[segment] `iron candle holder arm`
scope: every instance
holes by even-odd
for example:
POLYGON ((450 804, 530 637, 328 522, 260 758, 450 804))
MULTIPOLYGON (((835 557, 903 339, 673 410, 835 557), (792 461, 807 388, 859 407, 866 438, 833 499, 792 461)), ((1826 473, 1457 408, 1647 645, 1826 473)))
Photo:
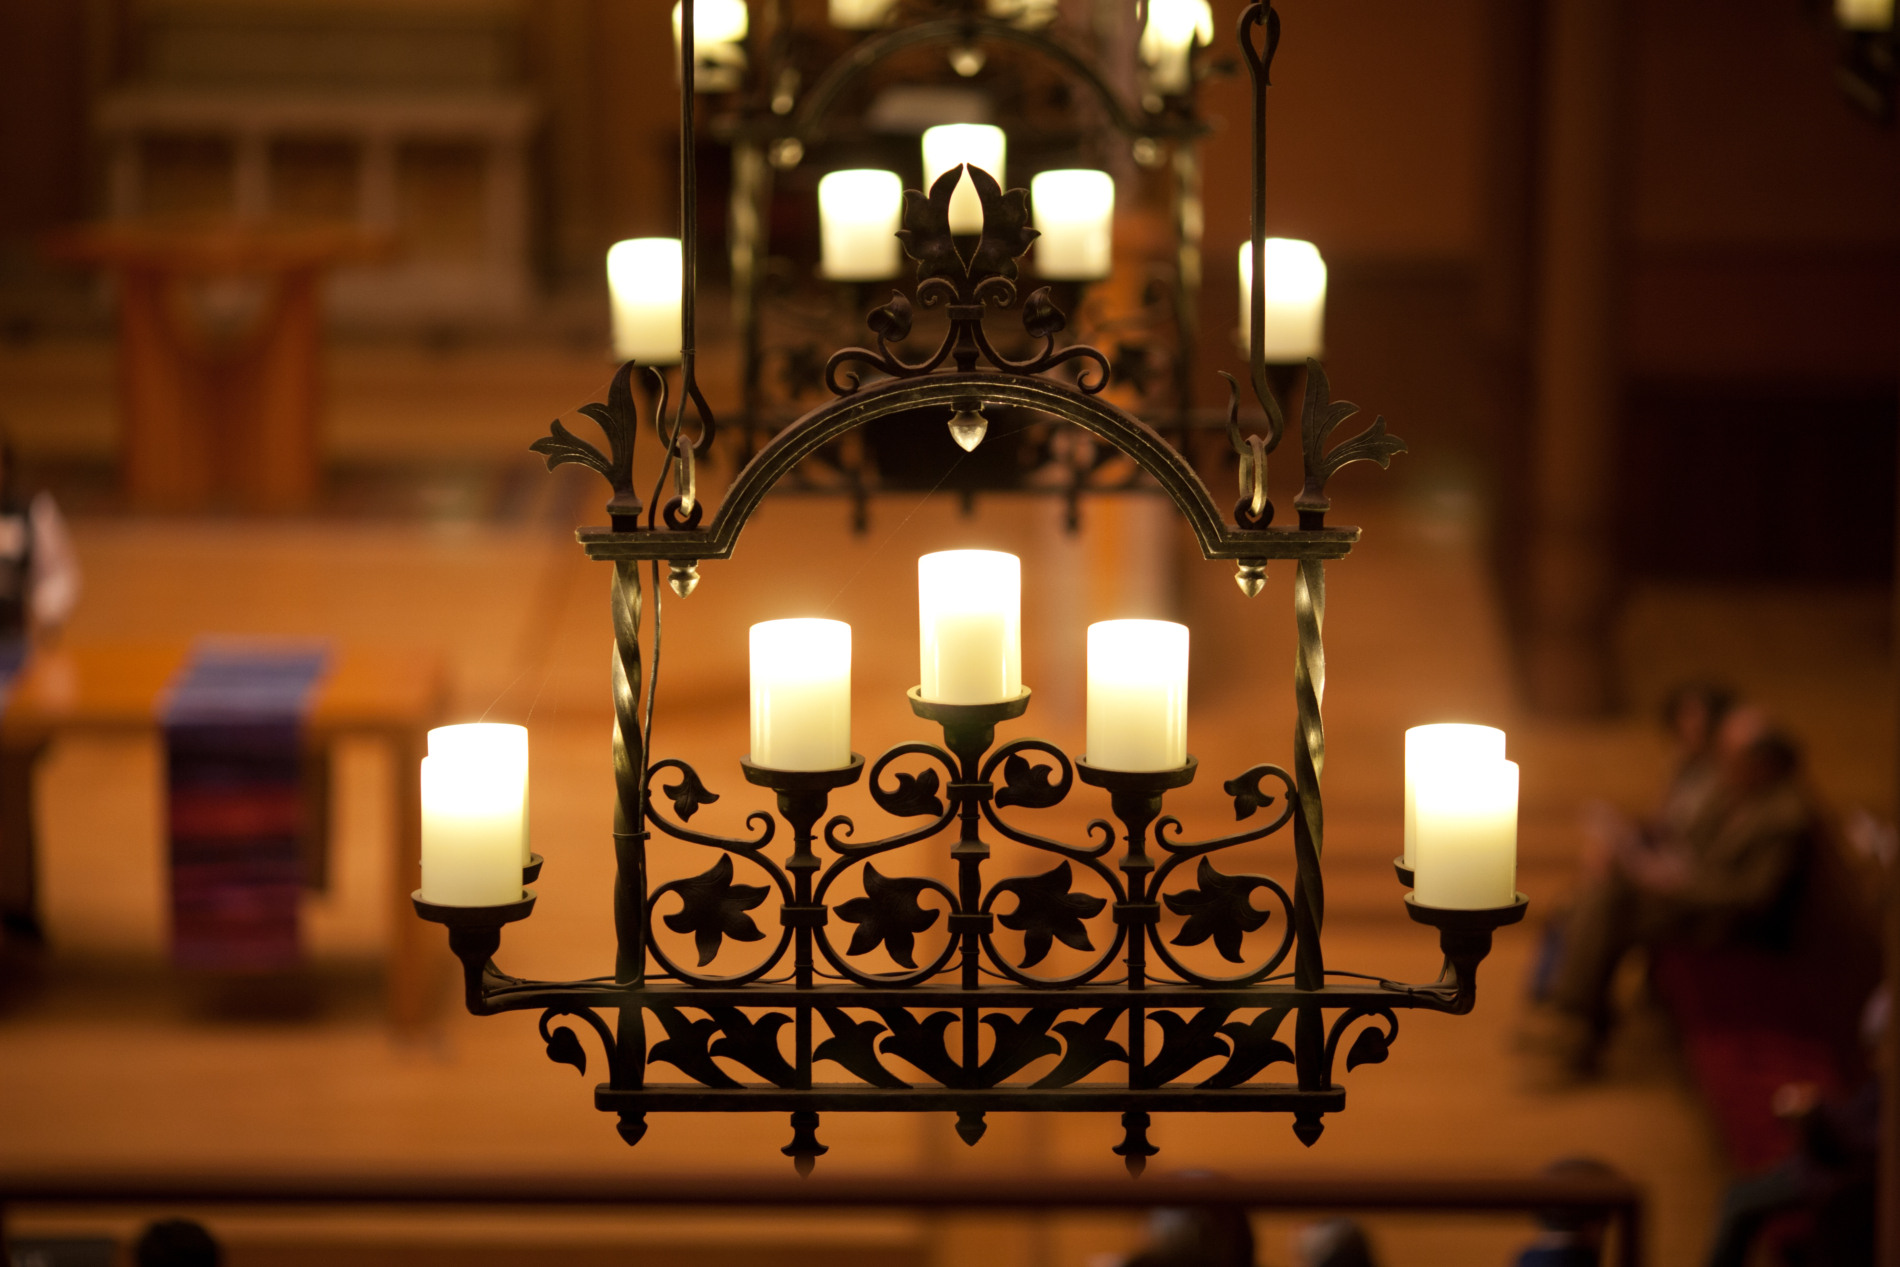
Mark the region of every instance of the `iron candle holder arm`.
POLYGON ((487 1016, 496 1010, 490 1006, 487 988, 491 981, 497 985, 512 981, 493 966, 492 957, 498 951, 504 925, 525 919, 532 911, 537 897, 533 890, 524 889, 521 898, 514 902, 487 906, 457 906, 428 902, 419 890, 412 894, 412 902, 417 915, 424 920, 445 925, 449 931, 449 946, 463 966, 465 1001, 469 1013, 487 1016))
POLYGON ((1454 1015, 1466 1015, 1476 1006, 1477 968, 1491 951, 1495 929, 1522 922, 1528 908, 1528 898, 1520 892, 1509 906, 1484 909, 1453 909, 1422 906, 1410 892, 1405 896, 1405 908, 1412 921, 1439 929, 1440 946, 1445 955, 1445 970, 1438 985, 1397 987, 1409 992, 1433 994, 1443 999, 1445 1005, 1433 1008, 1454 1015))

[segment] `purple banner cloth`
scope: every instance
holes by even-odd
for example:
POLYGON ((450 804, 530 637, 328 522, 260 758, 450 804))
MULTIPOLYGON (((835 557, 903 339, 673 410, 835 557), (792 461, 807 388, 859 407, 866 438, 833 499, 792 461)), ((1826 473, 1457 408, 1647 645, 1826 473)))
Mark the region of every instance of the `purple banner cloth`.
POLYGON ((225 972, 277 971, 295 966, 301 959, 298 911, 304 876, 301 731, 310 698, 329 660, 324 647, 208 642, 196 646, 160 705, 166 752, 171 874, 173 959, 180 967, 225 972))

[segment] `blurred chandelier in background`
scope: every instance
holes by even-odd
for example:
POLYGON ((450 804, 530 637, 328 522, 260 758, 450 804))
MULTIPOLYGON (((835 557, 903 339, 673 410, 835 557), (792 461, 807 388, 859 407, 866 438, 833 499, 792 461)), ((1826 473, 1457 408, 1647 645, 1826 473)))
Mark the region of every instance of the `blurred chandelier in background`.
MULTIPOLYGON (((1199 83, 1236 67, 1204 56, 1215 35, 1208 0, 1149 0, 1099 12, 1092 24, 1060 20, 1054 0, 830 0, 824 11, 775 0, 703 0, 695 22, 695 87, 708 100, 709 172, 722 165, 727 176, 725 234, 740 408, 726 419, 738 461, 825 395, 824 357, 888 299, 903 262, 895 241, 903 188, 927 190, 940 172, 964 160, 1029 191, 1036 241, 1027 268, 1080 339, 1101 346, 1114 367, 1112 400, 1158 426, 1194 461, 1224 460, 1225 411, 1194 408, 1193 371, 1203 270, 1199 83)), ((849 496, 861 527, 869 498, 883 492, 943 489, 970 499, 980 492, 1038 492, 1066 498, 1072 528, 1088 491, 1157 491, 1131 463, 1042 418, 1000 407, 987 433, 998 441, 967 452, 893 417, 805 460, 782 491, 849 496)), ((1282 397, 1296 387, 1298 367, 1319 352, 1325 269, 1308 243, 1287 278, 1269 250, 1268 361, 1282 397)), ((617 355, 651 364, 679 358, 640 336, 642 312, 660 329, 677 322, 674 287, 658 274, 632 283, 613 263, 617 355)), ((972 236, 981 219, 968 181, 952 195, 951 231, 972 236)), ((1035 340, 1025 334, 999 346, 1005 356, 1025 356, 1035 340)))

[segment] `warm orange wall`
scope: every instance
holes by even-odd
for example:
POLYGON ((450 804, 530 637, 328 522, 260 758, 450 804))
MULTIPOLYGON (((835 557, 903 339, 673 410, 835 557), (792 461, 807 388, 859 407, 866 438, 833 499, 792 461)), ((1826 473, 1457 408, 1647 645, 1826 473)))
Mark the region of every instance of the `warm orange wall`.
MULTIPOLYGON (((1476 0, 1444 0, 1426 5, 1402 0, 1281 0, 1283 35, 1268 103, 1269 233, 1311 239, 1330 260, 1467 257, 1476 247, 1479 169, 1479 6, 1476 0)), ((1207 243, 1229 291, 1232 253, 1247 235, 1249 175, 1247 78, 1243 69, 1236 77, 1209 85, 1204 107, 1217 126, 1207 145, 1207 243)), ((1215 0, 1218 56, 1231 56, 1233 25, 1244 6, 1239 0, 1215 0)))

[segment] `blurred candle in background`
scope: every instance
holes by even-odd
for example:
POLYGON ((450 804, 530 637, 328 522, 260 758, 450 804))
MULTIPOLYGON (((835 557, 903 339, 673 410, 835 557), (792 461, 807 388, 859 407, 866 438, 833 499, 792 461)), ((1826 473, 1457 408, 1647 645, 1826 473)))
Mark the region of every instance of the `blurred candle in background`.
POLYGON ((819 181, 818 192, 821 216, 822 275, 833 280, 876 280, 897 276, 901 265, 900 241, 895 236, 900 226, 902 206, 902 183, 897 174, 888 171, 861 169, 830 172, 819 181))
POLYGON ((842 29, 861 30, 879 28, 887 23, 895 4, 895 0, 829 0, 828 15, 831 24, 842 29))
POLYGON ((1126 619, 1094 623, 1087 630, 1087 703, 1085 757, 1089 765, 1101 769, 1136 772, 1178 769, 1186 764, 1186 721, 1189 630, 1184 624, 1151 620, 1126 619))
MULTIPOLYGON (((926 195, 939 176, 961 163, 967 163, 988 172, 1005 189, 1006 138, 1002 129, 988 124, 948 124, 931 127, 922 133, 922 154, 926 195)), ((955 188, 949 207, 949 228, 954 233, 980 233, 983 221, 982 209, 972 181, 966 175, 955 188)))
POLYGON ((1196 41, 1203 47, 1210 46, 1214 39, 1213 20, 1208 0, 1148 0, 1147 18, 1137 47, 1140 58, 1149 71, 1148 84, 1155 93, 1173 95, 1185 93, 1191 85, 1191 50, 1196 41))
POLYGON ((1031 198, 1035 227, 1041 235, 1034 242, 1036 275, 1053 280, 1095 281, 1107 277, 1111 271, 1115 188, 1113 180, 1105 171, 1080 169, 1044 171, 1031 180, 1031 198))
POLYGON ((1893 25, 1894 0, 1835 0, 1834 10, 1838 25, 1847 30, 1882 31, 1891 29, 1893 25))
POLYGON ((961 550, 927 554, 919 558, 920 684, 924 701, 963 704, 999 703, 1021 695, 1020 599, 1021 573, 1019 557, 996 551, 961 550))
POLYGON ((1416 828, 1415 791, 1417 782, 1437 765, 1504 761, 1507 738, 1502 730, 1487 726, 1457 723, 1440 723, 1409 728, 1405 733, 1404 802, 1404 863, 1409 868, 1415 867, 1416 828))
POLYGON ((612 301, 614 351, 618 360, 634 360, 643 365, 677 364, 681 358, 681 292, 683 276, 683 258, 680 240, 671 238, 643 238, 619 241, 607 253, 607 270, 612 301))
MULTIPOLYGON (((749 17, 745 0, 697 0, 694 13, 695 90, 701 92, 722 92, 735 90, 742 86, 747 62, 743 43, 749 32, 749 17)), ((672 14, 674 62, 677 83, 682 27, 682 4, 675 3, 672 14)))
MULTIPOLYGON (((1322 353, 1327 269, 1313 243, 1293 239, 1267 238, 1264 242, 1264 310, 1262 348, 1266 362, 1298 363, 1322 353)), ((1240 326, 1243 348, 1250 347, 1252 244, 1249 240, 1239 248, 1240 326)))
POLYGON ((805 771, 840 769, 850 765, 851 629, 847 623, 825 619, 796 618, 762 622, 750 628, 750 759, 754 765, 776 770, 805 771))
POLYGON ((1514 762, 1499 760, 1469 760, 1444 763, 1423 771, 1416 787, 1416 848, 1413 900, 1421 906, 1449 909, 1493 909, 1511 905, 1516 899, 1515 880, 1519 770, 1514 762))
POLYGON ((522 899, 522 867, 525 861, 526 736, 521 727, 476 725, 444 728, 429 733, 430 754, 422 759, 420 772, 422 799, 422 898, 438 905, 477 906, 508 904, 522 899))

